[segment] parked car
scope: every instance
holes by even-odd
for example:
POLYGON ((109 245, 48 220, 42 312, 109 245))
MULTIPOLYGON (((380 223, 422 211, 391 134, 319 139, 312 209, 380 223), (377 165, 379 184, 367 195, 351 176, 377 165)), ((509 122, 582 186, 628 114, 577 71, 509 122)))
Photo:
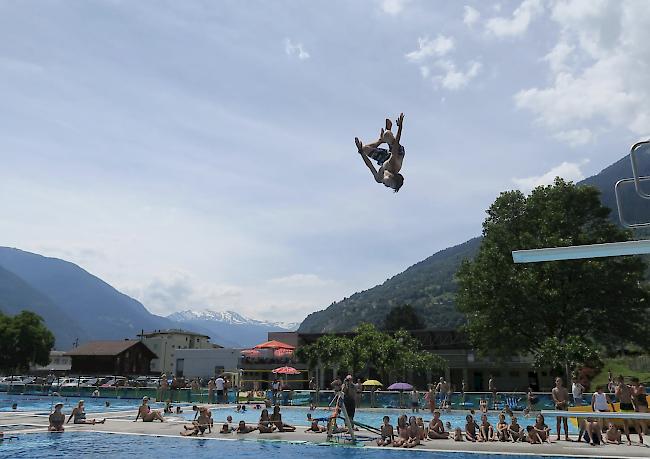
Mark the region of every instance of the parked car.
POLYGON ((100 387, 108 388, 113 387, 123 387, 126 385, 127 379, 124 377, 122 377, 117 376, 112 379, 101 385, 100 387))
POLYGON ((77 387, 77 378, 71 378, 67 377, 69 378, 63 378, 53 381, 51 385, 51 389, 54 390, 58 390, 63 387, 77 387))

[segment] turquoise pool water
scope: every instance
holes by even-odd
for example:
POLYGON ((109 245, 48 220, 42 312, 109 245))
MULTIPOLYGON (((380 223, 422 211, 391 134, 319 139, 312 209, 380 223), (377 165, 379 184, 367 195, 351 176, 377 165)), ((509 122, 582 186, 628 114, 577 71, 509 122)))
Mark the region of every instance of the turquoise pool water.
MULTIPOLYGON (((13 395, 5 393, 0 393, 0 412, 13 411, 12 404, 16 403, 17 407, 16 411, 25 411, 50 412, 53 405, 57 403, 64 403, 64 412, 69 413, 77 404, 80 398, 76 397, 36 396, 31 396, 13 395)), ((86 412, 102 412, 126 410, 131 410, 136 411, 138 406, 141 404, 141 400, 109 398, 84 398, 86 412), (108 401, 110 406, 106 407, 104 403, 108 401)), ((153 407, 162 409, 164 405, 160 403, 152 403, 149 404, 153 407)))
MULTIPOLYGON (((388 415, 395 426, 398 416, 405 414, 409 416, 413 415, 421 417, 426 421, 432 418, 431 413, 422 411, 418 414, 412 414, 410 409, 362 409, 356 411, 355 421, 377 427, 381 425, 383 416, 388 415)), ((311 412, 307 408, 289 407, 281 407, 282 420, 288 424, 308 426, 307 414, 311 413, 313 418, 328 418, 332 413, 324 409, 317 409, 311 412)), ((253 409, 249 405, 246 411, 237 413, 234 408, 212 408, 212 416, 216 423, 225 421, 228 415, 232 416, 234 423, 243 420, 249 423, 257 424, 261 410, 253 409)), ((451 422, 453 428, 460 427, 464 429, 465 423, 465 418, 469 411, 456 411, 449 413, 443 413, 440 418, 445 422, 451 422)), ((534 424, 534 417, 525 418, 522 413, 516 413, 520 425, 525 426, 534 424)), ((182 416, 186 419, 194 419, 194 412, 185 407, 182 416)), ((488 414, 488 419, 494 425, 498 420, 498 412, 488 414)), ((555 432, 555 418, 548 417, 545 421, 555 432)), ((579 433, 570 422, 568 431, 573 434, 579 433)), ((476 414, 474 419, 480 420, 480 414, 476 414)))
MULTIPOLYGON (((417 452, 399 450, 328 446, 320 446, 304 444, 289 444, 285 442, 255 441, 231 441, 124 435, 86 432, 80 433, 68 432, 61 434, 21 434, 17 439, 0 442, 0 458, 64 457, 141 458, 153 457, 198 458, 228 457, 233 458, 298 458, 323 459, 335 456, 339 459, 396 459, 408 457, 425 457, 417 452)), ((443 453, 426 453, 427 458, 441 459, 445 458, 458 459, 496 459, 507 457, 493 454, 443 453)), ((527 456, 507 455, 508 458, 542 459, 546 456, 527 456)), ((554 459, 563 459, 555 455, 554 459)))

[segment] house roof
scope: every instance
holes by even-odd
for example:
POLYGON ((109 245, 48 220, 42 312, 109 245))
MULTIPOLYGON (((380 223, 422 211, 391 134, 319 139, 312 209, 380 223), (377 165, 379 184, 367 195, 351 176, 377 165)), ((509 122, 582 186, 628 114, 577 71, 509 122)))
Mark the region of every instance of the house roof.
POLYGON ((143 337, 152 337, 158 335, 170 334, 185 335, 191 336, 204 337, 210 339, 208 335, 180 329, 167 329, 163 330, 154 330, 150 332, 144 332, 136 336, 143 337))
POLYGON ((84 344, 67 352, 66 355, 73 356, 115 356, 137 345, 142 345, 152 356, 154 358, 156 357, 155 353, 138 340, 117 340, 113 341, 95 341, 84 344))
POLYGON ((287 349, 291 350, 295 349, 295 347, 290 345, 289 344, 274 340, 271 340, 261 344, 254 346, 254 349, 287 349))

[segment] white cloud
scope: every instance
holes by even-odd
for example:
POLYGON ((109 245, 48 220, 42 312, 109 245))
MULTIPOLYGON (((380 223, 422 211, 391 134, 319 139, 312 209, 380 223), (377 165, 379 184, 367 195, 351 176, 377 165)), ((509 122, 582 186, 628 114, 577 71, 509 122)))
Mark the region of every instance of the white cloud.
POLYGON ((380 6, 383 12, 392 15, 396 15, 403 11, 404 7, 411 1, 409 0, 381 0, 380 6))
POLYGON ((467 69, 465 71, 458 69, 452 61, 446 60, 442 61, 438 61, 437 65, 443 70, 443 73, 434 76, 433 79, 434 83, 438 84, 444 88, 450 90, 458 90, 467 86, 471 80, 475 78, 479 74, 482 64, 476 61, 471 61, 466 64, 467 69))
POLYGON ((551 17, 560 27, 560 39, 553 49, 544 59, 548 62, 552 83, 546 87, 533 87, 518 92, 515 96, 516 105, 533 113, 539 122, 548 128, 555 137, 574 145, 581 136, 573 134, 584 129, 603 128, 624 128, 639 136, 650 135, 650 85, 647 77, 650 73, 650 30, 647 26, 650 21, 650 10, 644 2, 590 1, 581 0, 572 2, 559 1, 554 4, 551 17), (566 62, 568 56, 581 65, 568 66, 566 62))
POLYGON ((270 284, 289 287, 316 287, 325 285, 329 283, 327 280, 325 280, 314 274, 306 274, 299 273, 281 277, 268 280, 270 284))
POLYGON ((591 130, 586 128, 579 129, 575 129, 560 131, 555 134, 554 137, 559 140, 568 144, 573 147, 584 145, 589 143, 593 140, 594 136, 591 130))
POLYGON ((581 166, 587 163, 587 160, 580 163, 564 162, 545 173, 539 176, 535 176, 523 178, 514 178, 513 181, 522 191, 527 192, 538 186, 552 184, 555 178, 559 177, 576 182, 586 178, 581 170, 581 166))
POLYGON ((408 61, 420 64, 420 71, 421 75, 425 80, 430 79, 434 84, 436 88, 441 88, 449 90, 457 90, 466 87, 472 79, 476 77, 480 71, 482 66, 480 62, 472 60, 468 61, 465 65, 466 69, 459 69, 456 63, 450 57, 445 57, 453 51, 455 47, 454 39, 448 36, 439 35, 433 40, 426 37, 418 39, 418 49, 408 53, 405 56, 408 61))
POLYGON ((486 30, 490 33, 498 37, 511 37, 521 35, 526 32, 533 18, 538 15, 543 11, 543 5, 541 0, 523 0, 521 4, 515 9, 511 17, 496 17, 489 19, 486 23, 486 30))
POLYGON ((298 59, 303 60, 310 58, 310 54, 305 50, 302 43, 293 43, 289 38, 285 38, 285 53, 290 56, 296 56, 298 59))
POLYGON ((559 41, 555 46, 543 59, 548 62, 550 67, 553 72, 559 72, 568 68, 566 63, 567 59, 571 54, 575 48, 575 47, 569 44, 564 41, 559 41))
POLYGON ((243 293, 242 289, 236 286, 228 285, 215 285, 201 282, 186 273, 177 272, 159 276, 145 284, 137 286, 126 286, 122 288, 126 293, 141 301, 144 305, 154 313, 166 315, 173 312, 185 309, 201 310, 207 308, 220 309, 233 306, 238 304, 243 293))
POLYGON ((464 5, 464 12, 463 21, 468 27, 472 27, 476 23, 477 23, 480 17, 479 11, 474 8, 470 6, 464 5))
POLYGON ((427 37, 422 38, 418 38, 418 49, 408 53, 406 55, 407 60, 414 62, 420 62, 427 58, 434 57, 442 57, 454 49, 454 38, 441 35, 438 35, 435 39, 431 40, 427 37))

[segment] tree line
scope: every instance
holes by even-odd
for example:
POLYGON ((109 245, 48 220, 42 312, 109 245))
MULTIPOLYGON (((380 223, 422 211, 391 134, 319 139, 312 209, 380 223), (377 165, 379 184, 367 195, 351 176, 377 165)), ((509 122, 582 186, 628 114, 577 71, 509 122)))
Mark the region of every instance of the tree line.
POLYGON ((311 370, 318 367, 343 370, 353 375, 368 377, 373 369, 384 382, 398 378, 405 379, 409 373, 423 373, 445 369, 446 363, 440 356, 422 350, 420 342, 407 331, 403 329, 392 332, 381 331, 371 324, 364 323, 357 327, 353 336, 324 335, 314 343, 299 347, 296 352, 301 361, 306 362, 311 370))
POLYGON ((29 311, 24 311, 14 316, 10 316, 0 313, 0 372, 7 374, 15 374, 27 372, 31 364, 45 366, 50 363, 50 352, 55 342, 54 336, 43 323, 43 319, 38 315, 29 311))

